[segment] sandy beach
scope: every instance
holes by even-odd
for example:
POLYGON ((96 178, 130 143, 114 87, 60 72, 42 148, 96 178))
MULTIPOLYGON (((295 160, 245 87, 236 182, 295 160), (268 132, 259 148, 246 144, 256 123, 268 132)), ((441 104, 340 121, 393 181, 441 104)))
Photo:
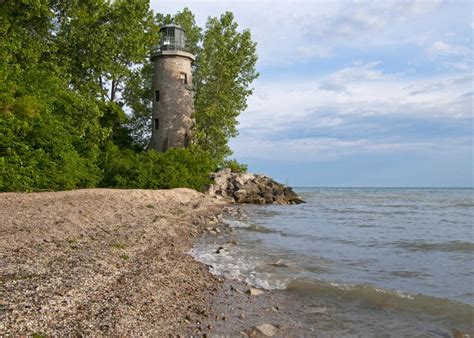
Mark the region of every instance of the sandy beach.
POLYGON ((60 192, 30 193, 4 193, 0 195, 1 226, 0 231, 1 291, 0 334, 83 335, 109 334, 120 335, 141 335, 176 334, 196 329, 196 319, 208 317, 210 294, 216 291, 220 281, 209 273, 207 267, 195 261, 186 253, 193 243, 193 239, 205 230, 222 208, 221 204, 204 195, 190 189, 177 189, 164 191, 95 189, 60 192))

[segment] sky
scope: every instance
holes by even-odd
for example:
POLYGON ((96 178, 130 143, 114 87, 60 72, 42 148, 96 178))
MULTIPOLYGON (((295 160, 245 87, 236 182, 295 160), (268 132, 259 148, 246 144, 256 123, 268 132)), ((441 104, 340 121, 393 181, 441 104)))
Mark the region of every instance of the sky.
POLYGON ((395 1, 258 1, 183 1, 179 0, 167 1, 151 0, 154 12, 173 14, 187 6, 195 15, 197 23, 203 28, 208 16, 219 16, 226 11, 233 12, 240 29, 249 29, 257 45, 259 78, 253 83, 254 93, 248 100, 248 107, 239 117, 239 136, 229 142, 235 157, 239 162, 247 163, 251 172, 263 173, 291 186, 380 187, 473 187, 473 35, 474 31, 473 6, 469 0, 395 1))

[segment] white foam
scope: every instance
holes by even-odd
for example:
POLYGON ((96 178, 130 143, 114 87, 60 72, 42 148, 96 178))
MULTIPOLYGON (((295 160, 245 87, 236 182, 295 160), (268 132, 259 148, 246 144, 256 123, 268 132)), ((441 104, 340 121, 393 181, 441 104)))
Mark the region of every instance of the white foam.
POLYGON ((217 254, 215 245, 203 245, 192 248, 189 253, 193 258, 200 262, 209 266, 209 269, 212 274, 243 282, 256 287, 269 290, 276 289, 285 289, 289 281, 284 280, 270 273, 256 271, 258 266, 263 263, 259 257, 247 255, 237 247, 233 247, 227 251, 225 247, 217 254))
POLYGON ((234 228, 249 228, 251 225, 242 221, 238 220, 227 219, 223 219, 224 223, 228 225, 229 227, 234 228))

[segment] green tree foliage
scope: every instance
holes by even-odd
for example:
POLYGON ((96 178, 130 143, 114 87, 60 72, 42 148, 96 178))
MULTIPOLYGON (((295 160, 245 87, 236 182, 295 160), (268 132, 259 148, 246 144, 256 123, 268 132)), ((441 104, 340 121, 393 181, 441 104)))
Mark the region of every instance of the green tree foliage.
MULTIPOLYGON (((149 140, 152 104, 151 92, 153 68, 149 58, 149 52, 159 39, 159 26, 171 21, 171 16, 153 15, 146 0, 80 0, 63 1, 49 0, 0 0, 0 191, 60 190, 87 187, 156 188, 190 187, 201 190, 209 181, 209 172, 215 170, 229 152, 227 145, 228 138, 236 135, 236 117, 245 106, 246 97, 252 92, 247 88, 255 76, 255 46, 248 32, 239 33, 230 13, 209 20, 205 33, 195 24, 194 15, 186 8, 172 18, 187 30, 189 49, 199 57, 193 69, 196 77, 196 114, 199 144, 187 149, 173 149, 165 153, 144 150, 149 140)), ((229 162, 237 171, 240 167, 237 163, 229 162)))
POLYGON ((53 16, 47 1, 7 1, 2 5, 0 33, 2 37, 0 49, 1 56, 0 65, 0 190, 65 189, 77 187, 92 186, 99 180, 99 170, 95 163, 99 149, 99 142, 106 134, 98 123, 99 110, 95 102, 69 88, 61 68, 57 63, 55 57, 56 48, 53 34, 53 16))
POLYGON ((255 68, 257 59, 256 50, 256 43, 252 41, 250 31, 239 32, 232 13, 227 12, 219 18, 209 18, 206 27, 203 40, 202 48, 199 53, 199 62, 194 76, 195 102, 198 143, 205 149, 211 152, 214 158, 221 161, 231 153, 228 143, 229 138, 237 136, 237 117, 247 106, 247 97, 252 94, 251 82, 259 76, 255 68))

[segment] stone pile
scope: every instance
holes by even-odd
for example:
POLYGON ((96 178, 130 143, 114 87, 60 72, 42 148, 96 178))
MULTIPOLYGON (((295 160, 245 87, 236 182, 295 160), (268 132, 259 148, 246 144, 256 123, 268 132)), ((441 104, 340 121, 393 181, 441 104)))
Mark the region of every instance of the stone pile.
POLYGON ((211 184, 207 192, 210 195, 231 203, 277 204, 295 204, 304 203, 292 189, 283 185, 264 175, 248 173, 232 173, 230 169, 225 169, 212 174, 213 184, 211 184))

